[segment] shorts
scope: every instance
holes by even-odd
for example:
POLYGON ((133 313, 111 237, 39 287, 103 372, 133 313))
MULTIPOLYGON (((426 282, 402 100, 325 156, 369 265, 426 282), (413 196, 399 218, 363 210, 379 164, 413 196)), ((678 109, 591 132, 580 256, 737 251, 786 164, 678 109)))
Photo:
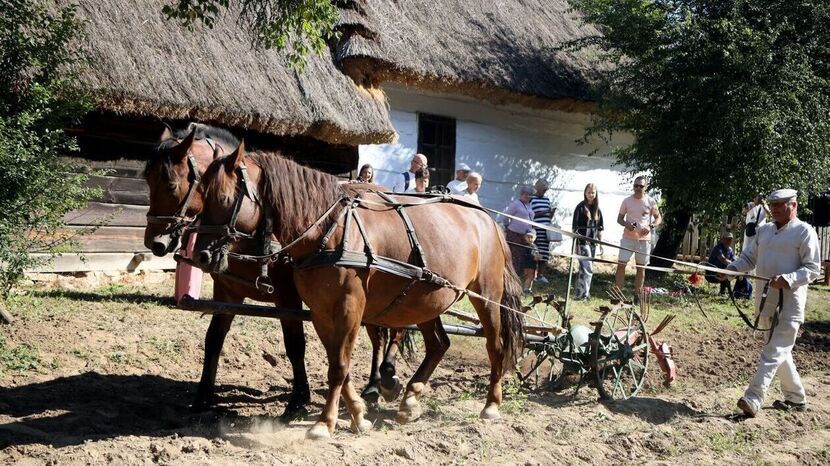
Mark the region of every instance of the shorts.
MULTIPOLYGON (((648 265, 651 247, 651 241, 647 240, 634 240, 623 237, 620 242, 621 247, 636 251, 635 256, 635 261, 637 265, 648 265)), ((626 263, 631 259, 632 252, 624 249, 620 249, 618 259, 619 262, 626 263)))

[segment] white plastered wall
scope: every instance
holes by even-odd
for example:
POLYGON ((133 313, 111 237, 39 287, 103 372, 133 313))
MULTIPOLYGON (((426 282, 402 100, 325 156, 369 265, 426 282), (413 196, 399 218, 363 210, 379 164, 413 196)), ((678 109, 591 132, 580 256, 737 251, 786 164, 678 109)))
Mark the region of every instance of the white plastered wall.
MULTIPOLYGON (((547 178, 553 188, 548 194, 558 206, 557 221, 569 231, 574 207, 582 200, 584 186, 591 181, 599 187, 600 207, 604 214, 606 230, 603 239, 618 242, 623 230, 615 221, 622 198, 630 194, 631 181, 624 167, 617 166, 608 154, 611 146, 583 145, 577 143, 590 122, 589 115, 538 110, 517 106, 497 106, 464 97, 411 91, 397 86, 385 86, 393 124, 399 135, 398 144, 360 145, 360 164, 369 163, 375 168, 377 182, 391 188, 396 175, 408 168, 410 159, 417 149, 417 113, 427 113, 455 118, 457 122, 456 137, 456 163, 464 162, 482 174, 484 180, 479 196, 483 206, 503 210, 514 197, 519 186, 532 184, 539 178, 547 178)), ((566 241, 558 250, 569 250, 570 244, 566 241)), ((617 139, 615 143, 628 143, 626 139, 617 139)), ((612 256, 614 251, 605 251, 612 256)))

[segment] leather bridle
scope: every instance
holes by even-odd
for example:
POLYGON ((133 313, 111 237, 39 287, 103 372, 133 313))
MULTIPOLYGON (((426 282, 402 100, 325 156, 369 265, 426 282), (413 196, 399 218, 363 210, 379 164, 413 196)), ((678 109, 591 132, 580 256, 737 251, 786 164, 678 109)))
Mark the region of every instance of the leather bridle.
MULTIPOLYGON (((188 171, 188 190, 184 200, 178 210, 172 215, 164 216, 147 214, 147 224, 165 225, 165 231, 170 231, 171 238, 177 238, 181 236, 185 228, 196 219, 186 215, 191 202, 198 188, 201 178, 196 161, 195 157, 189 149, 187 155, 188 171)), ((217 144, 207 137, 205 141, 213 150, 213 157, 214 161, 218 157, 220 148, 217 144)))

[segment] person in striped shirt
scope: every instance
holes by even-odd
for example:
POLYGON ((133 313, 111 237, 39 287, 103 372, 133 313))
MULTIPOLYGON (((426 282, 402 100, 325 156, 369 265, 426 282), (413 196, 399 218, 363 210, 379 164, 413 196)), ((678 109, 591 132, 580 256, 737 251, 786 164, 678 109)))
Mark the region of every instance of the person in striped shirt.
MULTIPOLYGON (((538 179, 534 186, 535 192, 531 198, 530 202, 530 206, 534 214, 533 220, 538 223, 545 225, 551 225, 553 216, 556 210, 551 201, 546 195, 549 188, 549 183, 544 179, 538 179)), ((549 261, 551 244, 549 240, 548 231, 537 227, 536 234, 535 244, 539 250, 541 258, 537 265, 537 276, 536 281, 543 284, 550 283, 544 275, 546 265, 549 261)))

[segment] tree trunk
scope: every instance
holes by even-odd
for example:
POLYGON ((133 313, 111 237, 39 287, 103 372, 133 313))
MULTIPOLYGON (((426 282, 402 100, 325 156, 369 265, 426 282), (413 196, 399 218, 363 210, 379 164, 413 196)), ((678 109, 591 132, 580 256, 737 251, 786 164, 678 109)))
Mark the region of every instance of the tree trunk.
MULTIPOLYGON (((676 258, 692 216, 691 212, 683 206, 675 209, 668 209, 665 213, 661 231, 650 262, 650 265, 661 267, 671 267, 672 263, 668 261, 654 257, 658 256, 672 259, 676 258)), ((653 278, 665 273, 656 271, 648 270, 646 276, 653 278)))

